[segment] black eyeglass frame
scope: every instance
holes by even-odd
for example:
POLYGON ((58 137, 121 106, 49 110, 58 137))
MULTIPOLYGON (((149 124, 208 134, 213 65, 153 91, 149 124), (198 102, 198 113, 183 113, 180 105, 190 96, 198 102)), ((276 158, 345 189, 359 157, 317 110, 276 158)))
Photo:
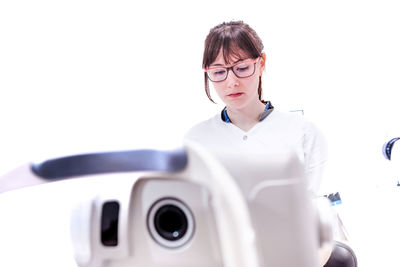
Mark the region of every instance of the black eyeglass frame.
POLYGON ((234 65, 230 67, 213 67, 205 69, 204 70, 207 74, 208 79, 213 82, 222 82, 226 80, 227 79, 229 70, 233 70, 232 71, 237 78, 247 78, 253 75, 254 75, 256 69, 256 65, 260 57, 256 57, 258 58, 253 59, 254 63, 253 62, 254 66, 253 72, 249 75, 245 76, 237 76, 239 75, 235 73, 234 68, 237 65, 243 63, 243 61, 239 62, 234 65), (217 68, 221 68, 226 70, 226 75, 224 79, 222 80, 215 81, 211 79, 211 78, 208 71, 217 68))

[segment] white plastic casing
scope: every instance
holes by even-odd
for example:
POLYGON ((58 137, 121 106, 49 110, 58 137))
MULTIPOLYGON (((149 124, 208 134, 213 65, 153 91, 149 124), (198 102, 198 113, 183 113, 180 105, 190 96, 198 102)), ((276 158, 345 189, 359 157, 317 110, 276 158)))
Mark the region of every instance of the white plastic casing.
MULTIPOLYGON (((74 249, 74 257, 79 267, 126 267, 136 266, 185 267, 189 266, 228 267, 314 267, 318 266, 318 252, 320 237, 317 214, 306 189, 306 183, 303 173, 303 165, 294 154, 288 153, 265 155, 248 154, 244 158, 233 154, 222 154, 217 160, 201 147, 193 143, 185 143, 188 161, 185 169, 179 172, 138 172, 98 175, 98 195, 90 195, 75 208, 71 217, 71 238, 74 249), (150 232, 148 219, 149 213, 156 203, 164 199, 172 199, 180 202, 188 209, 193 219, 193 231, 190 231, 190 238, 173 248, 166 244, 161 244, 150 232), (118 246, 105 246, 101 241, 101 213, 103 205, 111 201, 119 202, 118 227, 118 246)), ((27 172, 26 177, 36 183, 37 177, 27 172)), ((29 170, 21 168, 18 174, 23 175, 20 171, 29 170)))

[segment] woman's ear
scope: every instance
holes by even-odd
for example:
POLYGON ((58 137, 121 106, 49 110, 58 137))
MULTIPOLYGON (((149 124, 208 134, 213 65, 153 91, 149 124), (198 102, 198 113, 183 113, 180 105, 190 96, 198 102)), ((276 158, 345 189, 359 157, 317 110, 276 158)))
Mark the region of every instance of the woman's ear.
POLYGON ((262 76, 262 72, 263 72, 265 68, 266 58, 266 54, 264 53, 261 54, 260 67, 260 72, 259 76, 261 77, 262 76))

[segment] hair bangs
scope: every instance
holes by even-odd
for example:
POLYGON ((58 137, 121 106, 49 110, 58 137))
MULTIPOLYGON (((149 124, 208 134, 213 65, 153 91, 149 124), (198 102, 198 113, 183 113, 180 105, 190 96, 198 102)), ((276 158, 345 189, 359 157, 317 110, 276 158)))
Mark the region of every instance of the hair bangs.
POLYGON ((258 50, 256 46, 246 33, 234 27, 227 27, 220 31, 216 31, 210 38, 207 43, 207 46, 204 52, 204 57, 203 67, 206 68, 210 66, 215 60, 218 56, 222 50, 222 55, 226 64, 231 64, 233 58, 241 59, 250 58, 256 58, 261 55, 261 51, 258 50))
POLYGON ((241 49, 239 45, 234 41, 233 42, 231 38, 228 42, 221 47, 222 53, 225 63, 229 65, 233 63, 232 60, 233 59, 245 59, 249 57, 248 52, 247 54, 246 50, 241 49))

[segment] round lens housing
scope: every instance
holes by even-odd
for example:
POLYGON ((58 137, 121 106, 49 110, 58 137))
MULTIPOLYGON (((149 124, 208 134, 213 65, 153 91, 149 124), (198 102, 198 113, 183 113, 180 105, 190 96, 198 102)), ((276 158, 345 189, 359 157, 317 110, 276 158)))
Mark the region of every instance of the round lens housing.
POLYGON ((153 239, 158 243, 168 248, 174 248, 181 247, 189 241, 193 235, 194 229, 194 221, 192 213, 184 203, 176 199, 169 198, 167 199, 162 199, 153 204, 148 214, 147 222, 150 233, 153 239))

